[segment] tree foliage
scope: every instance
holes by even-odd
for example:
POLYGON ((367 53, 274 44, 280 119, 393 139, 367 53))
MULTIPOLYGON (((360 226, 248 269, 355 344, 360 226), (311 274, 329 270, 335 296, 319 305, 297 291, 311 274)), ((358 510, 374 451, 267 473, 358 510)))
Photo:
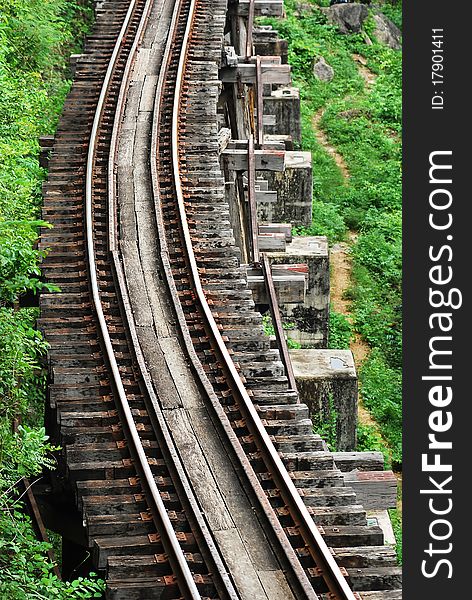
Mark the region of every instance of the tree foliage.
POLYGON ((77 3, 67 0, 0 0, 0 376, 0 598, 16 600, 34 599, 98 598, 102 596, 103 582, 94 576, 61 583, 54 574, 46 552, 49 546, 36 540, 29 518, 25 516, 16 485, 23 476, 34 479, 46 468, 55 468, 54 451, 47 438, 42 422, 44 406, 45 374, 41 364, 47 348, 40 332, 34 327, 39 312, 33 308, 18 308, 18 302, 24 293, 58 289, 41 281, 39 265, 46 252, 36 246, 39 229, 48 225, 40 220, 41 185, 46 173, 39 165, 39 136, 54 133, 59 113, 69 86, 67 58, 74 50, 88 22, 94 4, 90 1, 77 3), (11 429, 14 418, 22 422, 15 434, 11 429))

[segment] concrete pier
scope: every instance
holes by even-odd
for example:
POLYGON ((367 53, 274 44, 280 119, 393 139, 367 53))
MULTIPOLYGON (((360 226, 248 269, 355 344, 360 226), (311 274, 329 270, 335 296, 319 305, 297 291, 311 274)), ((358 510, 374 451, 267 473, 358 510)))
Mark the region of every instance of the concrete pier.
POLYGON ((336 424, 337 450, 342 451, 350 451, 355 449, 356 441, 358 397, 358 384, 356 371, 351 350, 305 349, 290 350, 290 354, 301 402, 307 404, 313 419, 323 422, 335 418, 336 424))
POLYGON ((323 236, 314 236, 310 237, 294 237, 290 243, 286 245, 286 252, 273 252, 269 253, 269 259, 272 264, 299 264, 304 263, 308 265, 308 273, 307 286, 304 304, 284 304, 280 307, 285 320, 295 323, 295 328, 290 331, 290 337, 305 348, 327 348, 328 338, 329 307, 330 299, 329 254, 327 238, 323 236))
POLYGON ((312 187, 313 183, 312 176, 312 161, 311 152, 287 151, 285 155, 285 171, 261 173, 268 182, 269 189, 277 192, 277 201, 273 203, 258 203, 258 217, 260 222, 290 222, 294 225, 310 225, 312 221, 312 200, 313 192, 312 187))
POLYGON ((277 89, 273 90, 269 96, 264 97, 264 115, 273 116, 273 124, 269 124, 265 125, 264 129, 267 134, 280 135, 289 135, 294 144, 301 144, 300 107, 300 98, 299 89, 291 86, 284 86, 277 89))

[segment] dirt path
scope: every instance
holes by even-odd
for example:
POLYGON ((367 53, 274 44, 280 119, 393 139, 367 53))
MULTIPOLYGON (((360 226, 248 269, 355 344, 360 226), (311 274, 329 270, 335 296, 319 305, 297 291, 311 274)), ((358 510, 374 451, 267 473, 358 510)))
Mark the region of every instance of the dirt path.
MULTIPOLYGON (((353 319, 351 312, 350 301, 346 299, 345 293, 351 285, 352 271, 352 258, 351 253, 353 245, 357 239, 357 234, 351 230, 348 235, 348 242, 343 242, 333 245, 330 252, 331 278, 331 283, 330 296, 332 305, 335 311, 344 314, 351 323, 353 319)), ((355 333, 349 345, 353 355, 357 372, 363 363, 369 355, 370 349, 368 345, 357 332, 355 333)), ((378 429, 377 425, 363 404, 361 394, 359 394, 359 406, 358 411, 359 419, 361 423, 370 425, 378 429)))
POLYGON ((358 69, 365 82, 366 88, 367 90, 373 86, 376 80, 376 76, 367 66, 367 60, 359 54, 353 54, 352 57, 357 64, 358 69))
MULTIPOLYGON (((352 247, 357 240, 357 233, 351 230, 348 234, 348 241, 335 244, 331 249, 330 254, 331 276, 331 285, 330 296, 332 305, 335 311, 345 315, 352 324, 353 320, 350 303, 345 294, 352 282, 352 247)), ((325 108, 321 108, 314 116, 312 122, 315 135, 320 144, 333 158, 341 173, 347 185, 350 175, 345 159, 335 147, 330 144, 326 134, 321 127, 321 122, 325 108)), ((350 348, 353 354, 357 372, 369 354, 371 348, 356 332, 350 344, 350 348)), ((376 76, 366 66, 367 62, 361 55, 353 54, 353 58, 356 62, 360 73, 364 79, 367 92, 375 82, 376 76)), ((372 425, 378 431, 378 426, 362 403, 361 393, 359 395, 359 419, 361 423, 372 425)))
POLYGON ((348 180, 350 176, 347 166, 341 154, 330 144, 326 135, 320 125, 324 112, 324 108, 322 108, 313 116, 312 122, 316 138, 322 147, 333 157, 345 180, 348 180))

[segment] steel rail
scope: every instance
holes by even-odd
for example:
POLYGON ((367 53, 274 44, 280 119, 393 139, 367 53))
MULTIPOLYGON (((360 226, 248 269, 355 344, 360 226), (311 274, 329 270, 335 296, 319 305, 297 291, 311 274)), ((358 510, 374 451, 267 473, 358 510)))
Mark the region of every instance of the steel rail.
POLYGON ((259 148, 263 148, 264 144, 263 117, 263 84, 262 69, 261 56, 256 56, 256 81, 255 86, 256 90, 257 122, 257 141, 259 148))
POLYGON ((253 54, 253 33, 255 13, 255 0, 249 0, 248 15, 247 21, 246 38, 246 48, 245 52, 246 54, 246 58, 250 58, 253 54))
POLYGON ((283 328, 281 316, 272 275, 271 266, 267 254, 263 252, 262 257, 262 269, 269 302, 270 311, 278 346, 281 354, 282 361, 284 365, 289 384, 289 390, 297 392, 297 386, 292 364, 289 353, 288 347, 283 328))
MULTIPOLYGON (((86 213, 86 235, 89 277, 92 290, 92 299, 96 312, 103 343, 120 403, 137 457, 160 522, 158 529, 171 564, 179 583, 179 589, 187 600, 200 600, 201 597, 178 541, 156 484, 143 447, 139 435, 126 394, 116 359, 100 296, 94 249, 93 218, 93 177, 94 159, 98 142, 98 133, 105 108, 107 96, 119 54, 138 0, 132 0, 115 45, 107 70, 98 101, 91 132, 87 160, 85 197, 86 213)), ((146 4, 148 9, 153 0, 148 0, 146 4)))
MULTIPOLYGON (((254 501, 259 505, 267 520, 263 527, 266 535, 273 535, 278 542, 279 559, 283 560, 285 571, 298 600, 315 600, 319 597, 315 593, 301 564, 288 540, 284 531, 270 504, 230 422, 211 383, 208 379, 194 345, 180 301, 172 268, 172 261, 166 237, 166 232, 159 180, 158 161, 161 110, 164 104, 165 80, 160 79, 155 101, 151 148, 151 168, 153 187, 155 212, 160 250, 161 262, 181 333, 193 370, 207 396, 213 410, 210 416, 228 443, 228 448, 232 454, 232 461, 239 474, 240 481, 245 485, 249 484, 249 488, 254 494, 254 501)), ((172 58, 169 48, 163 61, 170 64, 172 58)), ((175 82, 171 82, 172 89, 175 89, 175 82)), ((173 93, 169 95, 173 102, 173 93)), ((173 113, 173 103, 171 107, 173 113)))
POLYGON ((256 266, 260 264, 260 257, 258 237, 257 208, 255 194, 255 181, 256 177, 254 147, 254 138, 252 134, 250 134, 248 140, 248 154, 247 158, 248 162, 248 168, 247 172, 248 176, 248 188, 247 192, 248 196, 248 205, 249 227, 251 242, 251 249, 253 262, 256 266))
POLYGON ((115 159, 118 148, 118 137, 121 130, 121 122, 124 115, 124 111, 126 103, 126 93, 129 87, 129 79, 131 74, 131 70, 136 58, 136 52, 141 41, 148 18, 154 3, 154 0, 146 2, 147 3, 128 58, 123 76, 117 103, 117 107, 114 118, 114 122, 110 144, 110 149, 108 165, 108 248, 112 254, 118 251, 117 218, 117 214, 115 164, 115 159))
MULTIPOLYGON (((291 580, 299 593, 296 599, 314 600, 318 598, 309 582, 301 565, 287 539, 284 531, 259 483, 256 475, 233 429, 197 354, 192 337, 188 328, 173 273, 172 259, 166 236, 165 219, 161 198, 159 178, 162 173, 158 169, 158 162, 161 128, 161 115, 165 102, 172 102, 170 109, 173 113, 173 94, 165 95, 166 73, 162 69, 159 79, 154 108, 154 118, 151 142, 151 168, 154 206, 158 235, 161 263, 181 334, 182 340, 197 380, 206 394, 212 409, 210 416, 215 426, 219 428, 226 441, 229 452, 228 456, 236 469, 240 481, 254 493, 253 501, 259 504, 268 521, 263 528, 265 533, 274 535, 280 543, 280 550, 286 560, 284 570, 291 567, 296 578, 291 580), (285 539, 285 544, 280 540, 285 539)), ((167 46, 162 63, 170 65, 172 60, 171 47, 167 46)), ((172 89, 175 89, 175 82, 171 82, 172 89)), ((165 175, 166 180, 168 172, 166 168, 165 175)))
POLYGON ((172 125, 172 156, 173 174, 184 243, 196 294, 206 321, 228 377, 228 382, 237 395, 246 416, 248 426, 270 469, 271 474, 279 488, 283 499, 289 508, 293 518, 301 533, 330 591, 337 600, 357 600, 354 595, 301 498, 267 432, 243 384, 208 304, 202 287, 186 214, 182 181, 179 162, 179 114, 181 101, 183 78, 192 24, 196 6, 196 0, 191 0, 189 17, 180 56, 177 78, 175 86, 172 125))
MULTIPOLYGON (((140 42, 147 18, 152 7, 151 5, 148 14, 144 16, 129 56, 122 82, 113 126, 108 167, 108 195, 109 217, 108 239, 118 286, 124 309, 126 324, 128 328, 139 369, 158 428, 157 436, 163 438, 166 453, 178 480, 176 487, 180 487, 198 528, 198 533, 204 540, 212 562, 209 571, 218 576, 219 581, 214 583, 221 596, 233 600, 238 600, 239 596, 236 591, 207 525, 168 427, 141 348, 129 296, 119 248, 117 214, 117 181, 115 167, 118 150, 118 141, 121 130, 132 67, 135 61, 137 48, 140 42)), ((170 25, 166 46, 172 46, 172 29, 170 25)), ((179 2, 175 2, 174 15, 178 13, 179 2)), ((177 21, 173 18, 172 23, 175 27, 177 21)), ((203 555, 206 560, 205 550, 201 549, 203 555)))

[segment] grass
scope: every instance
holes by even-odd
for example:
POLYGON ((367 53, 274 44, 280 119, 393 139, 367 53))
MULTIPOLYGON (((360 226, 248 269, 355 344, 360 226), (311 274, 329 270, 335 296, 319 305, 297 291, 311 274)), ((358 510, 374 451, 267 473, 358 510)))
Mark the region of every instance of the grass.
POLYGON ((353 335, 352 326, 346 316, 341 313, 337 312, 331 307, 329 317, 329 325, 328 348, 335 349, 349 349, 353 335))
POLYGON ((398 499, 397 509, 389 509, 389 514, 396 541, 396 548, 397 558, 400 565, 403 563, 402 544, 402 507, 401 503, 402 493, 402 481, 400 477, 397 481, 398 499))
MULTIPOLYGON (((347 228, 357 233, 353 251, 352 285, 348 291, 351 306, 352 324, 343 316, 331 310, 329 347, 348 348, 353 331, 359 333, 372 349, 360 370, 360 387, 364 405, 375 419, 375 424, 358 424, 358 450, 379 450, 384 454, 386 467, 401 469, 402 459, 402 364, 401 185, 401 156, 402 54, 376 43, 371 16, 364 25, 365 31, 373 42, 371 46, 365 44, 365 35, 340 35, 317 6, 328 6, 328 0, 300 4, 294 0, 286 0, 286 19, 266 19, 289 43, 289 57, 295 85, 300 86, 302 126, 302 148, 312 152, 314 184, 313 221, 311 227, 295 228, 295 233, 301 235, 326 235, 331 243, 346 238, 347 228), (333 68, 336 76, 328 83, 317 81, 313 74, 313 64, 321 54, 333 68), (344 177, 332 155, 327 152, 324 140, 342 156, 349 177, 344 177), (376 77, 369 77, 370 85, 366 84, 353 55, 360 55, 366 67, 376 77), (313 126, 315 118, 324 132, 324 139, 317 136, 313 126)), ((401 504, 397 509, 389 511, 395 535, 398 560, 402 563, 401 504)), ((381 10, 401 28, 401 2, 382 4, 381 10)))
MULTIPOLYGON (((373 32, 374 23, 371 17, 365 22, 365 31, 374 43, 367 46, 364 34, 341 35, 329 22, 317 5, 327 6, 327 2, 298 3, 294 0, 285 0, 286 19, 264 19, 265 23, 272 24, 289 43, 288 53, 295 85, 300 87, 302 123, 302 147, 312 152, 314 181, 313 224, 309 227, 295 228, 295 233, 302 235, 326 235, 331 243, 345 238, 347 229, 356 231, 358 240, 353 249, 353 279, 350 294, 354 330, 362 335, 373 350, 359 373, 364 403, 378 421, 382 435, 390 445, 393 465, 401 467, 401 364, 402 343, 401 294, 401 121, 402 84, 401 52, 389 49, 376 42, 373 32), (345 178, 337 164, 316 135, 312 124, 316 114, 328 143, 343 157, 349 176, 345 178), (320 55, 334 68, 334 79, 328 83, 318 81, 313 74, 313 65, 320 55), (376 76, 368 87, 353 55, 360 55, 367 68, 376 76)), ((347 326, 332 312, 330 346, 347 347, 347 326)), ((385 14, 401 25, 401 3, 385 5, 385 14)))

